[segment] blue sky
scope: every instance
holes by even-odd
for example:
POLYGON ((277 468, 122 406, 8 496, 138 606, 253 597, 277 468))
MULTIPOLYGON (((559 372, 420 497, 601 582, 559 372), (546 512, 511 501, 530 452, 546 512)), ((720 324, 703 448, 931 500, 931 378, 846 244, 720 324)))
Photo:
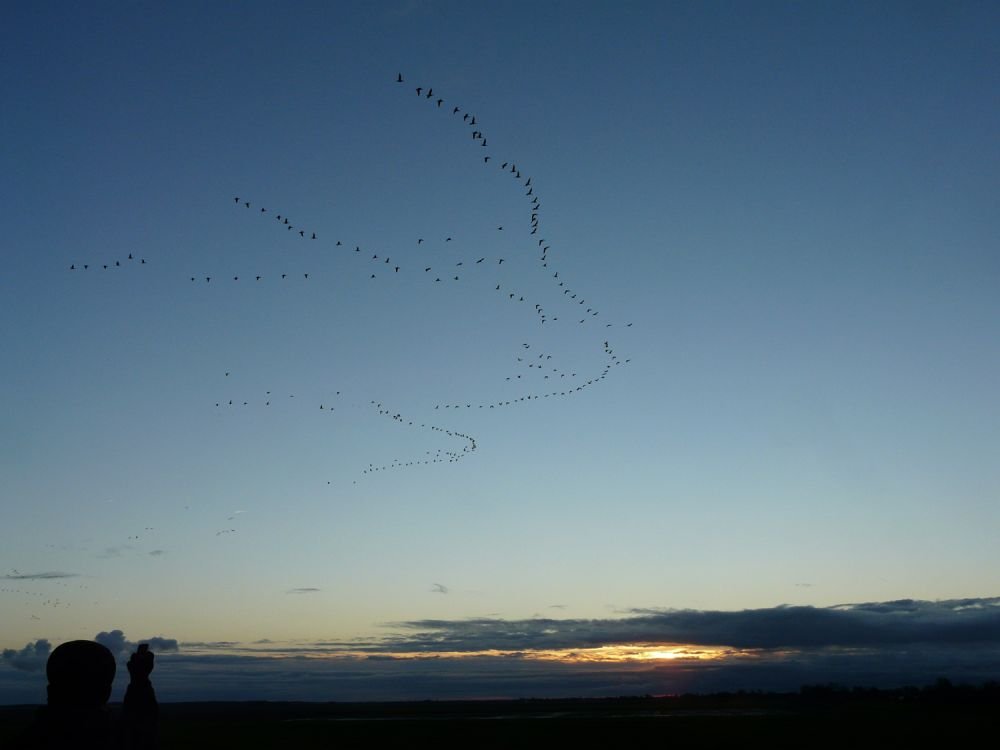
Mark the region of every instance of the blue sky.
POLYGON ((998 302, 997 8, 989 4, 508 3, 491 9, 452 2, 374 4, 107 4, 97 8, 17 3, 0 33, 3 234, 0 495, 1 648, 115 631, 195 643, 380 639, 399 622, 625 618, 636 607, 720 612, 902 600, 989 599, 997 594, 998 302))

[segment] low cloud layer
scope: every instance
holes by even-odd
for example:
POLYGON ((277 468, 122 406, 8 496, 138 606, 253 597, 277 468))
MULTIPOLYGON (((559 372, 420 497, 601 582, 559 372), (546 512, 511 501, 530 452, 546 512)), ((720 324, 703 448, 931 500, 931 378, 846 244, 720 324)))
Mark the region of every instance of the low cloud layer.
POLYGON ((383 647, 408 651, 466 651, 582 648, 631 643, 672 643, 752 649, 843 647, 877 647, 912 644, 1000 644, 1000 597, 931 602, 915 600, 840 605, 832 607, 788 606, 738 611, 667 610, 644 609, 630 610, 631 616, 614 619, 549 619, 506 620, 491 618, 456 620, 416 620, 392 624, 398 631, 383 647))
MULTIPOLYGON (((779 607, 731 612, 708 611, 634 610, 619 619, 420 620, 397 623, 393 634, 360 640, 340 639, 284 644, 261 640, 251 644, 232 642, 186 643, 181 651, 174 640, 160 637, 147 640, 159 658, 154 679, 160 700, 272 700, 339 701, 596 696, 741 690, 796 690, 800 685, 832 682, 879 687, 929 684, 939 677, 970 683, 1000 679, 1000 597, 933 602, 906 600, 825 607, 779 607), (576 658, 587 647, 639 644, 691 644, 691 650, 672 658, 600 663, 576 658), (560 659, 537 658, 536 650, 562 649, 560 659), (697 658, 698 647, 711 647, 711 658, 697 658)), ((5 649, 0 674, 0 703, 44 701, 44 664, 51 647, 44 638, 21 649, 5 649)), ((99 633, 97 638, 122 657, 135 646, 119 629, 99 633)), ((120 668, 115 696, 122 695, 128 674, 120 668)))
MULTIPOLYGON (((895 648, 860 651, 825 649, 765 653, 756 658, 701 662, 685 660, 617 663, 581 663, 542 661, 519 655, 422 658, 319 657, 314 651, 308 654, 270 652, 256 656, 243 653, 190 654, 185 651, 158 658, 153 680, 159 699, 164 702, 222 700, 351 701, 423 700, 547 697, 589 697, 739 690, 795 691, 804 684, 831 683, 884 687, 929 684, 942 675, 958 683, 979 683, 1000 676, 1000 648, 895 648)), ((45 673, 0 669, 0 704, 44 702, 45 673)), ((120 669, 112 699, 121 700, 128 679, 124 669, 120 669)))
POLYGON ((293 588, 286 591, 286 593, 291 594, 305 594, 316 593, 321 591, 321 589, 312 587, 304 587, 300 588, 293 588))

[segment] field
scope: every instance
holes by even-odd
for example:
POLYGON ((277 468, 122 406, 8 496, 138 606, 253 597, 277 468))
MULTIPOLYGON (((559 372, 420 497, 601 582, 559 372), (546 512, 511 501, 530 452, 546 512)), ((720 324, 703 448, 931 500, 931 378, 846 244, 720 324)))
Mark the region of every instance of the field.
MULTIPOLYGON (((815 701, 796 696, 750 694, 729 696, 587 700, 548 700, 358 704, 332 703, 178 703, 161 705, 160 748, 359 748, 390 743, 397 747, 424 746, 481 748, 562 747, 584 743, 612 747, 670 746, 687 748, 756 747, 911 747, 917 744, 950 747, 970 745, 976 736, 993 736, 1000 721, 999 707, 990 702, 932 704, 881 697, 815 701)), ((31 722, 35 707, 0 707, 0 745, 6 746, 31 722)))

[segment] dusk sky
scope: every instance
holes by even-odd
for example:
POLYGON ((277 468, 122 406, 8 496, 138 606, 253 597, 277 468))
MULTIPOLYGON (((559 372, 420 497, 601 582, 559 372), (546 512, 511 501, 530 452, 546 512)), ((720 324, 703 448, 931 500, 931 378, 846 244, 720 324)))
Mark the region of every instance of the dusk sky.
POLYGON ((996 3, 400 2, 376 3, 10 3, 0 30, 0 196, 3 208, 0 339, 0 703, 43 701, 47 650, 65 640, 97 637, 121 654, 153 637, 160 700, 227 698, 340 700, 614 694, 785 687, 830 680, 875 684, 1000 677, 1000 200, 1000 7, 996 3))

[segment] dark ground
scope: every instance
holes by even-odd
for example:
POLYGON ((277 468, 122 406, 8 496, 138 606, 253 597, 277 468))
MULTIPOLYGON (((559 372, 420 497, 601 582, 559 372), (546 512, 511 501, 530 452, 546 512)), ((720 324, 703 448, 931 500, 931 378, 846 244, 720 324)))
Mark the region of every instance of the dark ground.
MULTIPOLYGON (((994 696, 950 696, 944 700, 894 693, 827 693, 814 694, 742 694, 656 698, 388 703, 169 703, 161 705, 160 748, 358 748, 375 746, 492 748, 561 747, 596 744, 617 748, 668 746, 682 748, 751 747, 842 748, 962 747, 994 743, 1000 724, 1000 705, 994 696)), ((32 721, 36 706, 0 707, 0 748, 32 721)))

